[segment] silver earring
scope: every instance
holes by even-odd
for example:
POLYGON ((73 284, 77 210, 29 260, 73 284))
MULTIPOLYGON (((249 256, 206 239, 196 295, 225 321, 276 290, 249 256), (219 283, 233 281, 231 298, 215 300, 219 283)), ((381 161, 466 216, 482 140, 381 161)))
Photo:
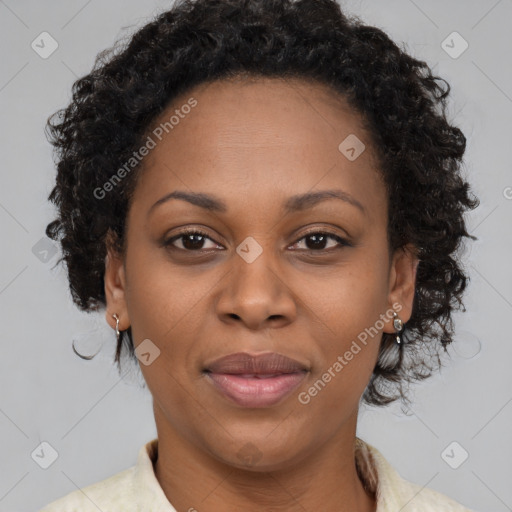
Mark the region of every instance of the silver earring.
POLYGON ((396 338, 395 339, 397 344, 400 346, 401 342, 400 334, 404 327, 404 323, 403 322, 398 316, 396 312, 393 312, 393 317, 394 317, 393 321, 393 325, 396 331, 397 331, 395 334, 396 338))
POLYGON ((113 314, 112 316, 116 321, 116 326, 115 328, 117 341, 119 342, 120 338, 119 323, 119 318, 117 314, 113 314))

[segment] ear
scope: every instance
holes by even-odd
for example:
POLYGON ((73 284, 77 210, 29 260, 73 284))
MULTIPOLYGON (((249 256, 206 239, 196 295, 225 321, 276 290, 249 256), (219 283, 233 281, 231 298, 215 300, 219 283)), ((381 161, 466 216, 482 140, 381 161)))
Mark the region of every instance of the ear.
MULTIPOLYGON (((415 289, 417 269, 419 262, 416 249, 411 243, 402 248, 398 248, 393 255, 390 268, 388 302, 388 308, 396 311, 400 319, 405 323, 411 318, 415 289)), ((393 326, 393 318, 387 324, 383 332, 392 333, 396 332, 393 326)))
POLYGON ((121 255, 113 248, 113 244, 107 242, 107 254, 105 262, 104 286, 106 301, 106 310, 105 314, 107 322, 114 330, 116 326, 116 319, 112 317, 115 313, 119 318, 119 331, 125 330, 130 326, 130 322, 127 310, 125 293, 126 287, 126 281, 124 261, 121 255))

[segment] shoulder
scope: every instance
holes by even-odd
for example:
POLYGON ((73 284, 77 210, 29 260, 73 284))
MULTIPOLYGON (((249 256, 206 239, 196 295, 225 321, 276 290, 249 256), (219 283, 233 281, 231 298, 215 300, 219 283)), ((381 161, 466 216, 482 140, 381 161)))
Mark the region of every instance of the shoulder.
POLYGON ((131 512, 131 504, 135 502, 134 490, 132 484, 135 467, 131 467, 104 480, 74 491, 57 500, 50 503, 38 512, 97 512, 102 509, 102 512, 117 512, 122 509, 125 512, 131 512))
POLYGON ((441 493, 432 489, 418 485, 403 478, 399 474, 387 460, 378 449, 359 438, 356 438, 356 459, 358 470, 368 490, 376 495, 377 507, 377 512, 394 512, 398 510, 402 512, 429 512, 433 511, 440 512, 475 512, 470 509, 441 493))
POLYGON ((460 503, 441 493, 432 489, 421 486, 403 479, 401 479, 400 487, 401 499, 404 504, 402 505, 401 512, 428 512, 432 511, 441 512, 475 512, 460 503))
POLYGON ((158 439, 156 438, 144 445, 140 448, 136 464, 104 480, 76 490, 45 506, 40 512, 99 512, 138 512, 142 510, 150 510, 154 512, 176 512, 167 499, 154 473, 153 464, 157 457, 158 439))

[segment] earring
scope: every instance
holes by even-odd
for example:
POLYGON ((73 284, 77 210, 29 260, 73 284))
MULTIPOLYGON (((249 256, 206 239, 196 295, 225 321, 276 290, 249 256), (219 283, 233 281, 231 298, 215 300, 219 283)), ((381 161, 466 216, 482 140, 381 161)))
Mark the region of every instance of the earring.
POLYGON ((400 346, 401 342, 400 334, 404 327, 404 323, 403 322, 398 316, 396 312, 393 312, 393 325, 397 332, 395 334, 396 338, 396 343, 400 346))
POLYGON ((118 315, 114 313, 112 316, 116 321, 116 326, 115 328, 117 341, 119 344, 121 333, 120 335, 119 326, 119 319, 118 315))

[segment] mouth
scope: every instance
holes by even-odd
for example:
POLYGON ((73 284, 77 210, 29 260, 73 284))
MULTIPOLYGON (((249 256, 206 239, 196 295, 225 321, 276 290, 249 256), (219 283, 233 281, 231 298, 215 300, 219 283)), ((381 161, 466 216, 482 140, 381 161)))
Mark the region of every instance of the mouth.
POLYGON ((277 353, 267 353, 254 356, 247 353, 235 353, 218 359, 207 365, 203 372, 217 391, 231 402, 243 407, 259 408, 272 406, 280 402, 296 388, 303 380, 309 371, 307 365, 277 353))

